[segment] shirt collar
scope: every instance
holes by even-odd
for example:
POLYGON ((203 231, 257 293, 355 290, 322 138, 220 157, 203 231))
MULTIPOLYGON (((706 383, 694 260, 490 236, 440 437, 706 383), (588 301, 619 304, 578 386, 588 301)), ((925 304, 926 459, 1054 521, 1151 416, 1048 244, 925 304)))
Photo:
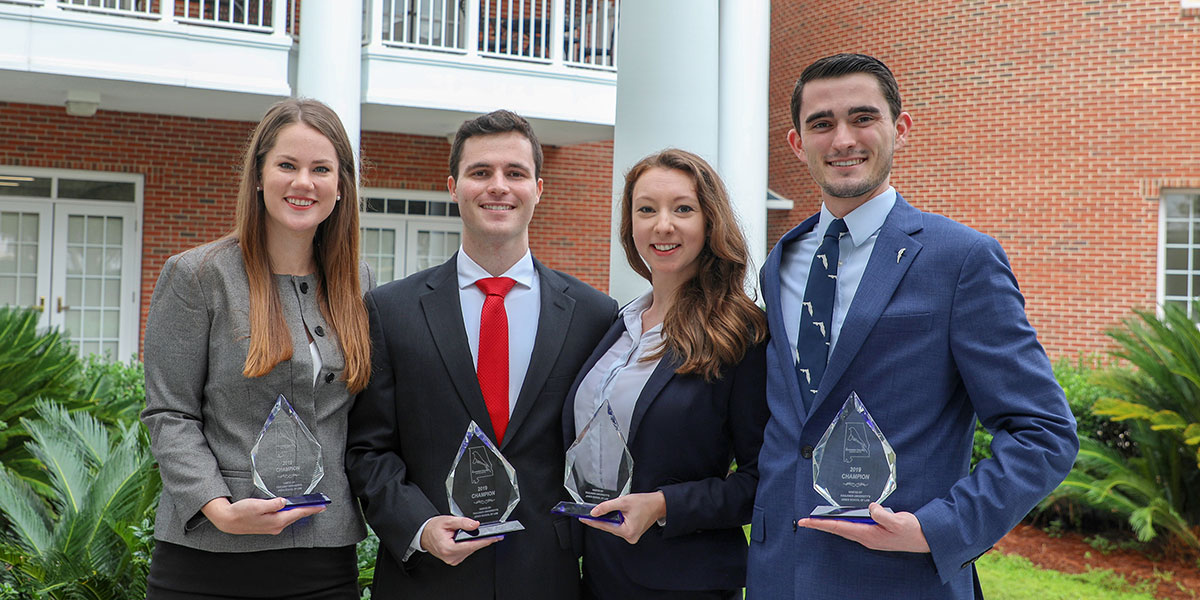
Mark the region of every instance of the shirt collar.
MULTIPOLYGON (((852 242, 856 247, 862 244, 879 230, 894 206, 896 199, 896 192, 894 187, 889 186, 886 190, 859 206, 844 217, 852 242)), ((822 204, 819 220, 815 231, 822 235, 836 217, 822 204)))
MULTIPOLYGON (((635 339, 642 335, 642 315, 647 308, 651 305, 653 297, 653 290, 651 289, 629 303, 620 311, 620 315, 625 325, 626 329, 635 339)), ((646 333, 661 329, 661 323, 646 333)))
MULTIPOLYGON (((457 255, 456 263, 458 284, 460 290, 473 286, 478 279, 492 277, 492 275, 470 258, 460 245, 457 255)), ((527 250, 523 257, 500 276, 514 279, 517 285, 532 289, 535 273, 531 252, 527 250)))

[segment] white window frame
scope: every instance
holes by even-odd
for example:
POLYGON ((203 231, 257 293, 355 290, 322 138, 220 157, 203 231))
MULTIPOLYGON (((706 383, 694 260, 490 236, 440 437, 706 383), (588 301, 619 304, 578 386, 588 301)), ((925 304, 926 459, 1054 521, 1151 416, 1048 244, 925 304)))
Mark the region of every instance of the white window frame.
MULTIPOLYGON (((1161 189, 1159 195, 1159 211, 1156 268, 1156 311, 1159 317, 1163 316, 1167 297, 1165 288, 1167 271, 1166 259, 1167 229, 1167 198, 1174 195, 1195 196, 1200 196, 1200 189, 1188 188, 1176 188, 1174 189, 1161 189)), ((1200 239, 1193 239, 1189 247, 1190 251, 1200 250, 1200 239)), ((1193 265, 1193 269, 1189 271, 1189 277, 1200 276, 1200 265, 1193 265)), ((1200 210, 1192 216, 1195 222, 1200 225, 1200 210)), ((1191 301, 1188 305, 1189 315, 1194 319, 1200 318, 1200 315, 1191 314, 1191 301)), ((1200 299, 1200 291, 1194 290, 1193 300, 1200 299)))

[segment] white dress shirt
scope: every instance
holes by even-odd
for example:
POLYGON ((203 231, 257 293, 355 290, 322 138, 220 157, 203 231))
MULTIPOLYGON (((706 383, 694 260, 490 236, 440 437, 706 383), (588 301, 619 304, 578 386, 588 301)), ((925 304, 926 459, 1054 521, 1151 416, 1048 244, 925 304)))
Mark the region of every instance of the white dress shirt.
MULTIPOLYGON (((504 302, 508 323, 509 359, 509 415, 511 416, 531 360, 540 314, 540 294, 539 277, 533 263, 531 252, 527 250, 524 256, 500 276, 514 279, 516 283, 505 297, 504 302)), ((481 313, 486 295, 475 285, 479 279, 493 277, 468 256, 460 245, 456 262, 459 296, 464 325, 474 365, 478 365, 478 354, 481 313)), ((419 543, 428 520, 417 531, 402 560, 407 560, 414 551, 427 551, 419 543)))
MULTIPOLYGON (((527 250, 524 256, 500 276, 513 278, 517 282, 505 297, 504 303, 508 321, 509 355, 509 413, 511 417, 531 359, 540 315, 540 293, 539 278, 533 263, 531 252, 527 250)), ((486 296, 475 284, 479 279, 493 277, 481 267, 460 247, 457 256, 457 272, 460 302, 464 324, 472 357, 472 365, 478 365, 478 354, 481 312, 486 296)))
MULTIPOLYGON (((843 217, 850 235, 843 235, 839 243, 839 264, 830 335, 830 357, 836 346, 840 331, 862 278, 880 229, 895 203, 896 193, 892 186, 843 217)), ((802 305, 812 260, 828 226, 836 218, 823 204, 817 225, 783 250, 780 269, 781 287, 781 310, 788 341, 794 362, 798 361, 797 344, 802 305)))
POLYGON ((648 380, 658 365, 659 359, 643 361, 643 357, 653 353, 662 345, 662 323, 658 324, 642 333, 642 314, 651 305, 652 293, 647 292, 623 308, 620 315, 625 325, 625 331, 596 363, 581 381, 574 400, 575 434, 579 435, 604 401, 608 400, 623 436, 628 440, 632 415, 637 401, 648 380))

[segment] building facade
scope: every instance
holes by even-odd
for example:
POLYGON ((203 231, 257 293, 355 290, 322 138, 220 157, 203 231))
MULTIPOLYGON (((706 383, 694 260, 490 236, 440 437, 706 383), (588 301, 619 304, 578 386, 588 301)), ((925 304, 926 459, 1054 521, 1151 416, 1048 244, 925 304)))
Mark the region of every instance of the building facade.
POLYGON ((873 53, 892 67, 915 123, 908 147, 898 153, 892 182, 913 205, 954 218, 998 238, 1008 251, 1033 323, 1052 358, 1107 348, 1103 333, 1135 309, 1200 297, 1200 47, 1200 9, 1196 0, 1036 1, 893 0, 843 5, 803 0, 357 0, 0 0, 0 304, 40 306, 44 325, 63 327, 83 351, 123 358, 136 354, 153 284, 166 257, 230 231, 241 152, 256 121, 271 102, 296 94, 316 96, 339 109, 363 157, 363 252, 385 282, 442 261, 457 248, 461 226, 446 192, 448 138, 465 118, 503 106, 530 117, 546 148, 545 193, 531 227, 531 245, 539 258, 625 300, 640 286, 612 239, 614 193, 624 169, 649 150, 685 146, 709 158, 726 177, 760 258, 785 230, 817 209, 817 190, 785 142, 790 91, 802 68, 816 58, 841 51, 873 53))

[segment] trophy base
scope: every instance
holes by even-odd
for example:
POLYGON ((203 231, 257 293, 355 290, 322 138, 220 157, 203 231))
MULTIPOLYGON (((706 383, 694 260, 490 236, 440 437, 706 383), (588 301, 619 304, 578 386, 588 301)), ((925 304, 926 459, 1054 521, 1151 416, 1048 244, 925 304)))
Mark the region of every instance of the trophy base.
POLYGON ((817 506, 810 515, 810 518, 833 519, 874 525, 878 524, 870 517, 870 512, 868 508, 861 508, 830 506, 817 506))
POLYGON ((280 511, 285 511, 301 507, 326 505, 331 503, 332 501, 329 497, 322 493, 315 493, 296 496, 292 496, 284 497, 285 505, 280 511))
POLYGON ((569 516, 581 519, 586 519, 600 521, 618 525, 622 524, 624 520, 623 514, 619 511, 613 511, 597 517, 590 514, 592 509, 598 504, 566 502, 559 502, 552 510, 551 513, 569 516))
POLYGON ((524 530, 523 524, 516 520, 511 521, 495 522, 481 524, 477 529, 472 531, 458 530, 453 539, 458 542, 487 538, 502 535, 513 532, 524 530))

